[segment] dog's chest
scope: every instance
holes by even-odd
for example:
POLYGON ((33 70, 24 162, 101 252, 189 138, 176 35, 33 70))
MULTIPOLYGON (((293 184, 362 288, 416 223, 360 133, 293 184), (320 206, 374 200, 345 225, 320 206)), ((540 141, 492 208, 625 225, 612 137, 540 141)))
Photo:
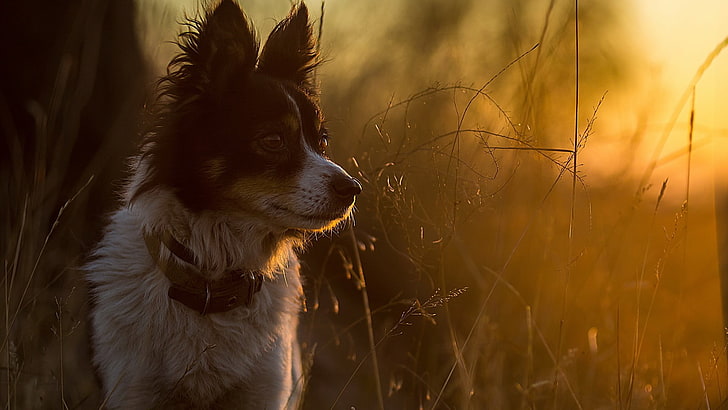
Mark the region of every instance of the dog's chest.
POLYGON ((259 386, 261 369, 275 369, 290 356, 290 347, 295 341, 298 316, 302 297, 298 262, 292 250, 288 252, 284 270, 268 277, 255 295, 250 306, 241 306, 229 312, 204 315, 168 297, 170 281, 154 262, 144 243, 137 219, 127 208, 116 214, 92 261, 86 265, 94 303, 91 318, 94 328, 93 338, 96 364, 104 381, 106 390, 115 392, 109 407, 134 407, 133 403, 143 403, 142 407, 155 403, 199 403, 201 408, 212 406, 218 399, 243 386, 259 386))
POLYGON ((204 316, 180 305, 182 315, 177 316, 177 324, 167 327, 166 344, 168 348, 163 350, 161 366, 165 381, 165 390, 176 385, 197 401, 218 396, 239 385, 249 383, 249 375, 258 373, 259 368, 269 366, 279 360, 279 346, 288 344, 291 339, 295 340, 300 300, 300 287, 296 270, 295 277, 288 273, 288 280, 264 284, 263 289, 258 293, 250 307, 243 307, 227 313, 204 316))

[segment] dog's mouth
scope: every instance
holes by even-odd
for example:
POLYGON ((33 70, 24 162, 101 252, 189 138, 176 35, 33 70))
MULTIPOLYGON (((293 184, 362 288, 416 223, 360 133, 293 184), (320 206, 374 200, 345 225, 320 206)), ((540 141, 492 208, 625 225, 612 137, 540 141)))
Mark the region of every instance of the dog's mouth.
POLYGON ((272 208, 279 212, 282 212, 290 215, 302 221, 306 221, 306 227, 290 227, 293 228, 307 228, 311 226, 319 227, 318 229, 324 228, 334 223, 347 218, 353 205, 348 206, 343 208, 335 209, 317 213, 304 213, 298 212, 290 208, 277 204, 272 204, 272 208))

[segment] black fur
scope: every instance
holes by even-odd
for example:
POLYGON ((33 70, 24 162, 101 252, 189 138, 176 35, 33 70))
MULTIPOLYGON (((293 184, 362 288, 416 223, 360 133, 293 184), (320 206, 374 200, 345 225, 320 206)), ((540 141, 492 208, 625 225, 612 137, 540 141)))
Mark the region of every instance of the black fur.
POLYGON ((323 154, 327 136, 316 100, 317 92, 313 84, 313 69, 319 61, 312 29, 308 21, 308 12, 304 4, 294 6, 289 15, 274 28, 259 56, 259 43, 254 30, 237 4, 231 0, 224 0, 212 11, 208 12, 202 21, 191 20, 187 23, 188 31, 181 34, 178 44, 182 52, 171 61, 166 76, 159 81, 158 99, 152 108, 151 125, 142 142, 141 153, 151 159, 149 177, 135 193, 135 197, 160 185, 171 187, 185 205, 194 212, 225 207, 225 199, 220 197, 220 187, 243 175, 267 174, 272 178, 282 178, 296 173, 300 164, 295 152, 300 152, 299 130, 287 129, 282 118, 300 111, 306 143, 323 154), (259 150, 259 138, 272 133, 280 134, 285 140, 288 149, 278 154, 259 150), (213 179, 204 170, 211 159, 224 165, 225 174, 213 179))
POLYGON ((294 7, 289 16, 278 24, 271 33, 261 55, 258 66, 259 71, 282 79, 291 80, 296 84, 306 90, 313 91, 311 71, 319 64, 317 48, 313 35, 312 27, 309 23, 307 8, 302 3, 294 7))

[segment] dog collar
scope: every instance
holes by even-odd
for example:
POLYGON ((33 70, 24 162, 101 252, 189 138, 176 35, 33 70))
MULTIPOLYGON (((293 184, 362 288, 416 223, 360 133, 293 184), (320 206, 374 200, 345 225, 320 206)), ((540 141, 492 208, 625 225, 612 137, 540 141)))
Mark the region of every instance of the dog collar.
POLYGON ((160 237, 145 233, 144 238, 147 248, 155 263, 170 281, 171 285, 168 291, 169 297, 202 314, 227 312, 242 305, 250 305, 255 294, 262 288, 263 276, 260 272, 241 269, 226 272, 222 279, 211 281, 205 279, 196 265, 192 251, 179 242, 166 231, 160 237), (189 266, 167 259, 159 258, 159 251, 163 244, 170 252, 189 266))

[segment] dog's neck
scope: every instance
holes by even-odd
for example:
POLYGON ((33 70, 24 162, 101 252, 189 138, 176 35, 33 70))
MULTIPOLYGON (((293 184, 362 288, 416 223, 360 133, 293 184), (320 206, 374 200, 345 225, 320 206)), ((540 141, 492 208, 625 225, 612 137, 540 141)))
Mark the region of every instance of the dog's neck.
MULTIPOLYGON (((188 210, 168 188, 161 187, 149 191, 132 200, 128 196, 127 203, 130 209, 141 221, 142 234, 169 234, 191 251, 200 270, 211 280, 217 280, 230 270, 243 269, 260 272, 271 279, 284 270, 294 251, 302 246, 304 241, 300 234, 272 226, 253 216, 236 215, 232 216, 226 213, 210 211, 195 213, 188 210)), ((132 190, 140 175, 135 175, 130 186, 132 190)))

